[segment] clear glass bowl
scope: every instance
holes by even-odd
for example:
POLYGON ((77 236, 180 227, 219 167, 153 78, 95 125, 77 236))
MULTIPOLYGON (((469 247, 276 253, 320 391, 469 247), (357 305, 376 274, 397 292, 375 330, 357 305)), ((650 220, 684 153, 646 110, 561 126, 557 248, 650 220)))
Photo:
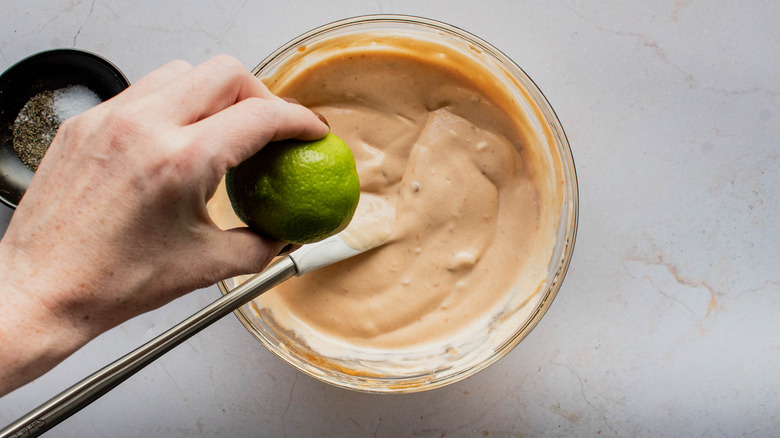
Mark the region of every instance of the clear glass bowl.
MULTIPOLYGON (((302 372, 320 380, 337 386, 364 392, 416 392, 440 387, 463 379, 484 369, 505 355, 531 332, 550 306, 561 285, 572 256, 578 217, 578 190, 574 163, 565 133, 552 108, 534 82, 509 58, 485 41, 463 30, 441 22, 417 17, 390 15, 374 15, 346 19, 317 28, 290 41, 265 59, 252 72, 262 79, 289 68, 299 68, 306 63, 306 48, 333 37, 382 33, 400 34, 442 43, 476 57, 499 86, 505 87, 517 97, 517 110, 526 113, 536 134, 545 141, 557 168, 552 170, 563 186, 563 194, 556 240, 541 289, 527 298, 530 292, 513 290, 508 294, 524 298, 509 299, 506 308, 491 317, 488 328, 480 333, 468 332, 447 343, 400 351, 389 351, 355 348, 336 343, 324 353, 308 346, 297 337, 294 329, 282 327, 273 319, 273 315, 251 302, 235 312, 238 318, 261 343, 283 360, 302 372)), ((242 278, 231 278, 218 285, 224 294, 241 283, 242 278)))

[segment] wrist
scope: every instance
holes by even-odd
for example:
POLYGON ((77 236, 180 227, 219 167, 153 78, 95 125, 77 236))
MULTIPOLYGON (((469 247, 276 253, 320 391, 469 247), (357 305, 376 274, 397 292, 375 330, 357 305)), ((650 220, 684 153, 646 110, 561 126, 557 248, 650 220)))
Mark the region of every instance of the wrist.
POLYGON ((26 262, 23 255, 0 242, 0 275, 3 279, 3 283, 0 287, 0 341, 4 347, 0 351, 0 395, 5 393, 34 379, 48 371, 91 339, 90 331, 80 327, 54 305, 54 301, 44 299, 52 286, 43 278, 46 274, 35 269, 33 264, 26 262))

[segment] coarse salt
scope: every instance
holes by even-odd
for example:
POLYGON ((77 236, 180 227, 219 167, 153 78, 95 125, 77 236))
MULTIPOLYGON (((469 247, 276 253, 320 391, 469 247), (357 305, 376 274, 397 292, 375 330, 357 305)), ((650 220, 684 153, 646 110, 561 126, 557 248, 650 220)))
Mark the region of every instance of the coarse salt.
POLYGON ((71 117, 76 116, 101 103, 100 97, 94 92, 84 85, 70 85, 70 86, 56 90, 53 97, 55 114, 60 123, 71 117))

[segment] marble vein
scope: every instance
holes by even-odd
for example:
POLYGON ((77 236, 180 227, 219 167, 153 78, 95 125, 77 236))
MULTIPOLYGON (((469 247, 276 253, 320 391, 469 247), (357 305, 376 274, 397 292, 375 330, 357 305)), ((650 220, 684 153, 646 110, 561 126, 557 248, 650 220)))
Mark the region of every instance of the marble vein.
MULTIPOLYGON (((565 5, 578 17, 591 25, 600 32, 604 32, 623 37, 628 37, 637 41, 643 46, 651 50, 660 61, 675 70, 682 76, 685 83, 691 88, 700 89, 724 95, 739 95, 762 94, 768 97, 775 97, 780 95, 780 90, 771 90, 758 87, 727 89, 708 86, 698 79, 692 74, 671 61, 664 50, 656 39, 642 33, 629 31, 625 31, 607 28, 587 17, 579 11, 567 4, 565 5)), ((679 12, 673 13, 672 20, 676 22, 679 18, 679 12)))
MULTIPOLYGON (((578 380, 581 397, 588 407, 592 408, 599 416, 608 429, 612 432, 613 436, 620 437, 620 435, 614 428, 602 409, 592 403, 592 402, 587 395, 585 389, 585 384, 584 380, 576 370, 568 364, 557 362, 552 362, 553 365, 565 368, 578 380)), ((576 415, 577 420, 581 419, 582 415, 570 414, 573 419, 576 415)), ((571 421, 568 417, 564 416, 567 420, 571 421)), ((554 410, 552 411, 558 413, 554 410)))
POLYGON ((297 386, 298 382, 299 373, 294 373, 294 378, 289 390, 287 403, 281 416, 283 424, 287 425, 288 423, 286 419, 290 409, 293 403, 294 396, 294 392, 297 386))
POLYGON ((72 47, 76 47, 77 41, 85 25, 89 20, 94 12, 95 0, 92 0, 91 2, 89 11, 87 15, 78 28, 72 42, 72 47))
MULTIPOLYGON (((717 290, 705 280, 696 280, 689 278, 681 273, 678 267, 664 260, 662 253, 658 252, 653 259, 648 259, 632 256, 625 257, 624 266, 626 261, 637 262, 647 266, 654 266, 663 267, 670 275, 676 284, 694 289, 705 289, 709 295, 709 299, 704 317, 705 318, 709 317, 713 312, 719 310, 719 303, 718 299, 724 297, 725 293, 717 290)), ((681 304, 689 311, 693 314, 696 314, 693 308, 678 298, 663 291, 660 287, 656 286, 655 281, 648 275, 642 275, 660 294, 681 304)))

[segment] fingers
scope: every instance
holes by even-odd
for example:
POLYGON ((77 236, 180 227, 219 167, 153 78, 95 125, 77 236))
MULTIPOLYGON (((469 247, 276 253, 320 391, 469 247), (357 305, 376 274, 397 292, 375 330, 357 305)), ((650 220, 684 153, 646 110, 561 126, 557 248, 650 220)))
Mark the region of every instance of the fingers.
POLYGON ((269 141, 293 137, 304 139, 315 139, 323 137, 329 129, 323 119, 300 105, 287 102, 274 95, 237 60, 228 56, 217 56, 195 67, 183 61, 173 61, 147 75, 115 99, 113 108, 122 110, 114 113, 105 110, 104 114, 130 114, 130 120, 156 135, 167 129, 172 133, 166 138, 175 140, 175 149, 186 150, 194 163, 214 170, 206 184, 209 189, 215 184, 214 177, 220 177, 230 168, 252 155, 269 141))
POLYGON ((204 149, 199 151, 209 162, 220 178, 227 170, 248 158, 269 142, 290 138, 296 138, 304 140, 316 140, 326 135, 329 130, 328 125, 322 121, 319 116, 301 105, 286 102, 280 99, 263 99, 254 98, 243 100, 232 106, 194 124, 184 128, 195 146, 204 149))
POLYGON ((146 75, 120 94, 113 100, 126 100, 154 94, 165 89, 172 83, 178 80, 184 75, 195 68, 189 63, 182 60, 175 60, 169 62, 146 75))
POLYGON ((160 90, 159 97, 161 111, 168 114, 175 119, 175 123, 182 125, 187 125, 212 115, 228 107, 237 102, 248 98, 257 97, 265 99, 277 99, 260 80, 256 78, 237 59, 224 55, 220 55, 212 58, 196 67, 185 72, 174 80, 170 81, 164 90, 160 90))
POLYGON ((277 99, 260 80, 256 78, 235 58, 225 55, 218 55, 195 67, 184 61, 172 61, 145 76, 114 99, 122 103, 134 102, 140 104, 153 119, 164 120, 178 126, 185 126, 207 117, 220 111, 239 101, 252 97, 268 99, 277 99))

